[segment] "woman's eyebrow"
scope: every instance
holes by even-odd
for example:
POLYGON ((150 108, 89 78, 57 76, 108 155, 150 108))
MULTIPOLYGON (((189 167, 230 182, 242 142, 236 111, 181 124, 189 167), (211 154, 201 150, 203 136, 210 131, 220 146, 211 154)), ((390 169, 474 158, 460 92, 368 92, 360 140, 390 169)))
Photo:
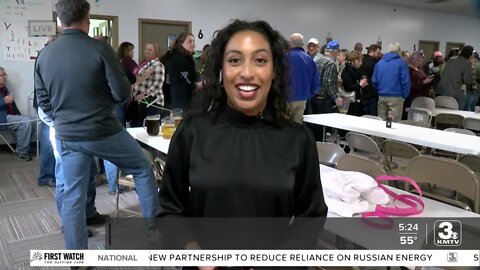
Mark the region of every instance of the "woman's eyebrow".
MULTIPOLYGON (((229 50, 225 52, 225 54, 236 53, 242 54, 243 53, 239 50, 229 50)), ((269 53, 270 52, 266 49, 263 48, 261 49, 256 50, 252 53, 256 53, 265 52, 269 53)))

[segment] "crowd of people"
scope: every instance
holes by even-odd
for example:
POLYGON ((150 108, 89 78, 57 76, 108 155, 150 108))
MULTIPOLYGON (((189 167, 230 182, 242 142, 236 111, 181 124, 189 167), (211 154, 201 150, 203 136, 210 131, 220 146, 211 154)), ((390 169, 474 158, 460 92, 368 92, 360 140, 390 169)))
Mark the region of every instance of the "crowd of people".
MULTIPOLYGON (((171 49, 161 57, 157 42, 145 43, 144 59, 138 64, 133 60, 134 44, 127 42, 121 43, 116 54, 105 40, 88 37, 90 5, 88 1, 59 0, 55 6, 63 28, 63 33, 41 51, 35 65, 35 88, 39 114, 45 123, 44 129, 56 134, 51 143, 42 141, 47 150, 40 152, 45 176, 39 177, 39 185, 56 185, 57 207, 62 223, 66 249, 88 249, 88 224, 100 224, 105 218, 95 209, 95 177, 97 173, 96 158, 103 159, 111 194, 115 194, 117 171, 133 175, 142 213, 147 218, 171 216, 200 217, 317 217, 328 214, 321 187, 315 140, 321 140, 319 133, 302 124, 302 114, 337 112, 348 103, 347 113, 353 115, 377 115, 385 119, 388 111, 392 111, 396 122, 405 117, 404 111, 416 96, 447 95, 456 98, 463 110, 473 110, 479 100, 476 73, 479 67, 478 55, 470 45, 444 59, 442 52, 436 51, 428 62, 421 51, 403 52, 397 42, 390 43, 384 55, 379 44, 369 45, 363 55, 363 44, 357 41, 352 51, 341 48, 339 42, 332 40, 320 48, 318 39, 312 37, 305 46, 303 34, 293 33, 288 40, 264 21, 251 22, 236 20, 217 32, 201 60, 201 67, 196 66, 194 60, 195 40, 191 33, 179 33, 171 49), (180 108, 187 112, 171 141, 162 184, 159 193, 150 165, 138 143, 125 130, 126 123, 133 127, 142 126, 145 116, 162 113, 158 107, 180 108)), ((33 132, 29 118, 14 117, 13 99, 5 85, 7 73, 0 67, 0 109, 0 122, 22 122, 8 127, 17 131, 17 157, 28 161, 28 145, 33 132)))

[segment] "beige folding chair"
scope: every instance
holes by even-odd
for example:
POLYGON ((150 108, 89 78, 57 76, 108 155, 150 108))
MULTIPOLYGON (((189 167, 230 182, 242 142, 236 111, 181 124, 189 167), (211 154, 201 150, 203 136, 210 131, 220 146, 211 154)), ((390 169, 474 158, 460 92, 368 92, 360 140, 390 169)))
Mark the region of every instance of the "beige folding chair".
POLYGON ((428 97, 416 97, 412 102, 410 108, 407 108, 406 110, 408 114, 408 120, 425 123, 428 128, 430 125, 434 109, 435 109, 435 103, 433 99, 428 97))
POLYGON ((472 155, 461 155, 460 157, 459 155, 458 161, 464 164, 468 167, 474 172, 478 179, 480 179, 480 156, 472 155))
POLYGON ((463 128, 468 129, 472 131, 477 135, 480 134, 480 119, 468 117, 465 117, 463 121, 463 128))
POLYGON ((459 108, 459 106, 457 101, 455 98, 448 96, 438 96, 434 98, 435 107, 441 108, 445 108, 454 110, 458 110, 459 108))
POLYGON ((12 132, 7 129, 7 125, 9 124, 3 123, 1 124, 0 125, 0 138, 15 155, 15 150, 10 143, 10 141, 4 136, 10 136, 11 133, 12 132))
POLYGON ((424 109, 420 108, 406 108, 407 112, 408 112, 407 116, 407 120, 413 121, 421 123, 421 126, 425 127, 429 127, 431 122, 432 114, 432 113, 424 109))
POLYGON ((391 140, 386 140, 381 144, 382 151, 386 158, 387 165, 387 169, 392 173, 398 175, 406 175, 406 169, 410 160, 422 153, 414 146, 410 144, 402 142, 391 140), (393 160, 395 157, 395 161, 393 160))
POLYGON ((378 176, 378 175, 382 175, 387 174, 382 164, 372 159, 367 157, 349 153, 341 156, 338 162, 337 169, 345 171, 355 171, 364 173, 374 178, 378 176))
MULTIPOLYGON (((119 186, 123 185, 131 188, 135 188, 135 183, 132 175, 120 176, 120 172, 117 168, 117 176, 116 199, 116 211, 115 216, 118 217, 119 212, 122 211, 137 215, 141 215, 138 212, 127 209, 119 209, 119 197, 120 193, 119 186)), ((158 158, 154 158, 151 153, 144 149, 143 148, 144 153, 150 162, 155 177, 159 187, 161 182, 164 170, 165 162, 158 158)))
POLYGON ((458 133, 469 135, 476 136, 476 134, 472 131, 467 129, 461 128, 448 128, 444 129, 444 131, 458 133))
POLYGON ((433 99, 429 97, 419 96, 421 97, 418 97, 414 98, 411 104, 411 108, 422 109, 428 110, 429 112, 433 112, 433 111, 435 108, 435 103, 433 99))
POLYGON ((429 184, 429 188, 428 192, 423 192, 424 196, 439 200, 448 204, 463 208, 467 210, 472 210, 477 213, 480 213, 480 183, 473 171, 465 165, 455 160, 444 158, 424 155, 420 155, 412 159, 407 169, 407 175, 411 177, 419 183, 429 184), (454 199, 432 193, 432 186, 449 189, 457 192, 471 200, 472 205, 456 200, 459 198, 454 199))
POLYGON ((339 145, 333 143, 323 142, 317 142, 316 144, 318 153, 319 163, 328 166, 332 167, 336 167, 338 163, 339 158, 346 153, 344 151, 339 145))
MULTIPOLYGON (((458 159, 460 156, 460 155, 461 154, 452 152, 441 150, 432 149, 432 153, 435 155, 440 156, 444 156, 446 157, 458 159)), ((458 133, 467 135, 476 136, 476 134, 472 131, 467 129, 457 128, 447 128, 443 131, 458 133)))
MULTIPOLYGON (((11 123, 0 123, 0 140, 2 140, 12 152, 14 154, 16 152, 12 145, 12 144, 16 142, 16 138, 15 133, 14 131, 8 130, 8 125, 13 124, 11 123)), ((36 156, 38 159, 39 153, 39 125, 40 119, 39 121, 38 117, 35 119, 31 119, 26 122, 35 122, 34 133, 35 131, 36 152, 36 156)))
POLYGON ((434 123, 435 129, 443 130, 447 128, 462 128, 464 117, 461 115, 449 113, 441 113, 437 115, 436 114, 434 123))
POLYGON ((361 155, 366 156, 380 162, 382 164, 386 164, 385 159, 377 143, 373 139, 366 135, 354 132, 348 132, 346 135, 346 140, 350 148, 351 152, 361 155))

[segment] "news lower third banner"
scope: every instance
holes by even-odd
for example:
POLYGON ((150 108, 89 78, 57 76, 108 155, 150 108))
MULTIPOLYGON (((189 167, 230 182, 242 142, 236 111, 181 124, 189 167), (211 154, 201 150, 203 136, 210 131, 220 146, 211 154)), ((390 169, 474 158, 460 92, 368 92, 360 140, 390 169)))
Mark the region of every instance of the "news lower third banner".
POLYGON ((58 250, 31 250, 30 266, 47 266, 51 267, 58 266, 206 266, 229 267, 241 266, 258 267, 280 267, 335 266, 424 266, 465 267, 479 266, 480 250, 345 250, 212 250, 78 250, 74 251, 58 250))

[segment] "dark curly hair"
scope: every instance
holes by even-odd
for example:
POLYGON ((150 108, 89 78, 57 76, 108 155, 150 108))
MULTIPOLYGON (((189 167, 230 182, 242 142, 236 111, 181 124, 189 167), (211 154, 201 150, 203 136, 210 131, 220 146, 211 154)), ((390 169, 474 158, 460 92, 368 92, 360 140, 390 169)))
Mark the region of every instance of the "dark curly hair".
POLYGON ((266 110, 273 118, 272 121, 278 124, 288 121, 287 106, 287 99, 289 92, 288 83, 288 71, 286 55, 288 42, 280 33, 276 31, 265 21, 257 21, 249 22, 241 20, 235 20, 218 32, 211 45, 205 67, 204 80, 205 85, 203 91, 196 95, 192 105, 191 115, 203 113, 210 111, 215 111, 227 105, 227 97, 225 89, 221 85, 220 78, 220 74, 224 60, 224 54, 226 45, 231 38, 236 34, 243 31, 253 31, 259 33, 266 39, 270 46, 272 53, 275 78, 272 83, 267 99, 266 110))

